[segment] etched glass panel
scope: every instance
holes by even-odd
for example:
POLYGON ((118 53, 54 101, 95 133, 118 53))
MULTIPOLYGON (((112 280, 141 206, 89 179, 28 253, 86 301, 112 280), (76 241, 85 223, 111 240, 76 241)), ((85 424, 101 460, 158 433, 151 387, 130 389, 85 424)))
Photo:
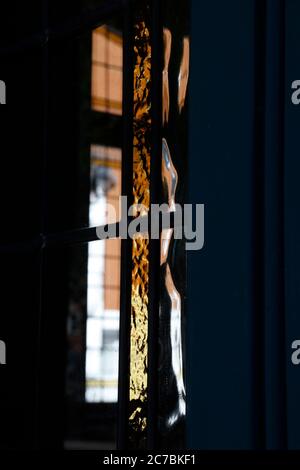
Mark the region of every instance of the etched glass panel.
MULTIPOLYGON (((131 319, 130 346, 130 371, 129 412, 129 440, 134 447, 141 447, 145 445, 147 426, 147 404, 148 392, 147 388, 148 380, 148 306, 149 284, 149 240, 144 237, 138 237, 133 240, 132 259, 131 319)), ((150 204, 150 189, 151 119, 150 115, 151 105, 151 56, 150 35, 146 17, 144 16, 136 22, 134 29, 134 85, 133 95, 134 99, 133 108, 133 188, 134 204, 138 205, 135 214, 137 216, 144 215, 148 212, 150 204)))

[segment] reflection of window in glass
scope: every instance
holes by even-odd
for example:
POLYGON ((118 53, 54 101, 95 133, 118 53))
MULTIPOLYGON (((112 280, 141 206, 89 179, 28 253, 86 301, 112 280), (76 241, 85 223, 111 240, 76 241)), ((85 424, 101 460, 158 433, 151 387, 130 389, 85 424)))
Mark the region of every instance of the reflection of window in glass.
POLYGON ((111 239, 100 242, 93 242, 89 244, 88 253, 87 307, 86 363, 86 387, 85 398, 87 402, 117 402, 118 380, 119 323, 120 272, 120 239, 111 239))
POLYGON ((86 243, 72 244, 61 249, 60 256, 51 253, 51 257, 55 259, 54 266, 61 260, 60 269, 64 270, 64 259, 68 278, 67 300, 69 307, 67 321, 67 339, 68 343, 66 379, 67 417, 66 447, 82 449, 81 442, 89 441, 92 446, 98 442, 105 442, 105 448, 115 447, 116 431, 116 407, 118 396, 118 375, 120 288, 120 240, 115 239, 97 240, 86 243))
POLYGON ((91 145, 91 184, 90 199, 89 224, 92 226, 103 225, 107 223, 113 223, 119 220, 120 216, 119 211, 119 198, 121 194, 121 149, 117 148, 107 147, 99 145, 91 145))
MULTIPOLYGON (((116 402, 118 385, 118 351, 119 317, 120 277, 120 240, 112 239, 97 243, 90 243, 88 251, 87 336, 86 365, 86 390, 85 397, 87 402, 116 402)), ((121 149, 95 145, 91 145, 91 182, 89 223, 92 226, 114 222, 119 209, 119 196, 121 192, 121 149)))
POLYGON ((96 111, 104 112, 116 115, 122 115, 122 38, 119 32, 113 30, 107 26, 103 26, 94 30, 92 38, 92 109, 96 111))
MULTIPOLYGON (((87 402, 117 402, 118 378, 118 359, 120 276, 120 240, 113 239, 97 243, 90 243, 88 250, 87 307, 86 360, 86 379, 85 398, 87 402)), ((122 54, 123 44, 120 32, 108 26, 103 26, 94 30, 92 34, 92 74, 91 107, 93 111, 119 116, 122 115, 122 54)), ((120 148, 103 145, 101 141, 91 144, 90 151, 90 193, 89 226, 97 226, 115 222, 120 219, 119 208, 119 197, 121 193, 121 164, 122 154, 120 148)))

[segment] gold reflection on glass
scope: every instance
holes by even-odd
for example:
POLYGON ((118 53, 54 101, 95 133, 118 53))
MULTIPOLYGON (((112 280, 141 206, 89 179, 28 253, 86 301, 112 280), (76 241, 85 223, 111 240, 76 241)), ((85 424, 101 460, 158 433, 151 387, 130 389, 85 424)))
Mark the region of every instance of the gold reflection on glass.
MULTIPOLYGON (((147 424, 147 392, 148 342, 148 300, 149 278, 149 240, 138 236, 133 242, 132 260, 131 327, 130 372, 130 410, 129 423, 132 430, 142 436, 147 424)), ((133 127, 134 131, 133 152, 133 187, 134 203, 143 205, 148 211, 150 203, 150 142, 151 124, 150 109, 151 105, 150 92, 151 70, 151 57, 150 34, 145 22, 141 21, 135 25, 134 46, 134 108, 133 127)), ((141 215, 142 209, 137 209, 135 216, 141 215)))
POLYGON ((179 113, 181 113, 185 103, 187 87, 188 83, 189 73, 190 48, 190 41, 188 37, 184 37, 183 42, 183 48, 182 57, 179 74, 178 79, 178 103, 179 113))
POLYGON ((162 93, 162 98, 163 119, 162 117, 163 124, 167 123, 169 119, 170 96, 169 95, 169 65, 171 53, 172 37, 172 32, 167 28, 163 28, 164 51, 164 65, 162 79, 163 88, 162 93))

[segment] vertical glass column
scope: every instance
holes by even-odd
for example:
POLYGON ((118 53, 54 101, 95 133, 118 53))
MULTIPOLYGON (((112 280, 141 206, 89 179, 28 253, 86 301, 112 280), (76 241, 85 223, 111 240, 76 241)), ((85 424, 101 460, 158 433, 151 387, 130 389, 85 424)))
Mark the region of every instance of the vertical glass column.
MULTIPOLYGON (((145 447, 147 428, 148 370, 148 309, 149 287, 149 239, 137 235, 132 244, 132 277, 131 300, 130 347, 129 434, 129 442, 135 447, 145 447)), ((133 215, 137 217, 148 213, 150 205, 150 167, 151 145, 151 55, 150 34, 147 15, 148 6, 146 1, 136 16, 134 28, 134 52, 133 101, 133 199, 135 210, 133 215)))
MULTIPOLYGON (((185 274, 186 268, 185 241, 174 239, 175 227, 162 230, 160 244, 138 234, 133 238, 131 253, 131 274, 130 301, 126 317, 131 319, 126 329, 129 346, 128 385, 123 387, 128 405, 126 412, 128 420, 122 428, 126 428, 124 441, 132 448, 184 448, 186 404, 185 377, 185 314, 184 310, 185 296, 185 274)), ((167 203, 170 212, 175 212, 177 203, 184 204, 186 195, 187 135, 187 92, 189 64, 188 7, 182 0, 170 1, 145 0, 135 4, 131 28, 133 89, 132 110, 132 151, 133 183, 132 190, 134 210, 131 215, 135 218, 149 215, 149 226, 151 222, 150 203, 167 203)))
MULTIPOLYGON (((158 409, 158 440, 160 449, 179 449, 185 447, 186 391, 185 380, 185 325, 186 321, 185 302, 186 280, 186 261, 185 240, 175 238, 176 228, 162 229, 160 258, 161 270, 161 280, 158 336, 159 340, 158 409)), ((187 98, 189 71, 190 43, 188 22, 189 2, 181 0, 164 0, 162 8, 163 38, 162 81, 162 171, 161 175, 163 201, 168 207, 170 212, 175 213, 175 221, 180 220, 177 213, 180 210, 183 216, 183 206, 186 201, 187 188, 186 184, 187 154, 187 98)), ((181 223, 180 231, 183 232, 181 223)))

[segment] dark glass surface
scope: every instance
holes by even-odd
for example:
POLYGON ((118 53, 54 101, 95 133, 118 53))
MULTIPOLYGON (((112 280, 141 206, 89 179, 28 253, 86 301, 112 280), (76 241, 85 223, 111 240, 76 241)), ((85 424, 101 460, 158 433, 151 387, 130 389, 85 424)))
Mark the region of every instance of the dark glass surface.
MULTIPOLYGON (((44 266, 45 283, 43 308, 45 313, 42 321, 43 341, 41 358, 44 389, 41 396, 42 406, 41 424, 43 440, 47 438, 48 433, 56 426, 59 430, 58 435, 60 442, 64 442, 65 449, 108 449, 116 447, 116 431, 118 387, 119 321, 120 297, 120 240, 113 239, 83 244, 49 248, 45 250, 44 266), (55 351, 50 355, 51 344, 55 344, 55 351), (49 411, 45 412, 47 400, 49 403, 49 411), (59 356, 59 365, 54 365, 59 356)), ((51 442, 56 439, 52 434, 51 442)))
POLYGON ((110 203, 118 208, 118 197, 121 193, 122 124, 122 36, 119 21, 112 21, 106 25, 82 35, 49 44, 49 67, 48 152, 47 179, 48 197, 47 202, 49 210, 46 227, 48 232, 99 225, 107 222, 101 211, 91 213, 93 205, 110 203))

